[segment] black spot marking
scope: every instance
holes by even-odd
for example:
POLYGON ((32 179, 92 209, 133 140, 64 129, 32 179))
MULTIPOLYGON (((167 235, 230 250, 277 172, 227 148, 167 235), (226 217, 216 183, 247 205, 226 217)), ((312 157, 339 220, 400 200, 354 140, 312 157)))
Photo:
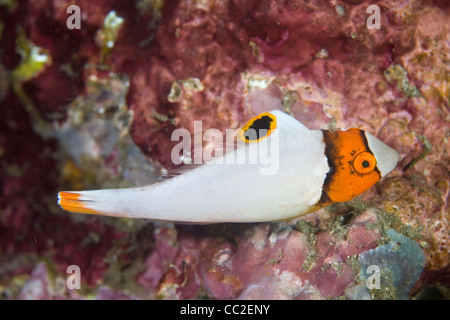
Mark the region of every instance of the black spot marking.
POLYGON ((262 137, 267 136, 268 131, 271 129, 271 124, 273 120, 273 119, 268 116, 265 115, 255 120, 244 133, 244 138, 248 141, 252 141, 260 139, 262 137))

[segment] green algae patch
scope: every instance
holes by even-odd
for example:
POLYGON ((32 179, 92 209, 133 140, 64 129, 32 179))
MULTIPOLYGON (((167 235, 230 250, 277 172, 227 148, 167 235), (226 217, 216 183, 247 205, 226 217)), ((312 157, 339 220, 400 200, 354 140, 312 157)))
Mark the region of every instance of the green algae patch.
POLYGON ((410 83, 407 75, 407 71, 400 65, 393 65, 384 71, 384 76, 386 80, 390 83, 396 83, 398 90, 408 97, 420 97, 421 95, 419 91, 415 86, 410 83))

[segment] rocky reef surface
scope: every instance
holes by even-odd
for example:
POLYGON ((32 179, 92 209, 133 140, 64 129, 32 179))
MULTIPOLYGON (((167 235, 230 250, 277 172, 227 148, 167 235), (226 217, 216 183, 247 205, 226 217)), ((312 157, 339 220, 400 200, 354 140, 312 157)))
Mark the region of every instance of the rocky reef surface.
POLYGON ((10 1, 0 1, 0 248, 0 294, 6 299, 369 299, 449 298, 450 274, 449 252, 450 128, 450 5, 446 0, 251 1, 76 0, 10 1), (131 186, 157 182, 162 174, 175 167, 170 158, 174 143, 170 135, 176 127, 194 131, 193 121, 201 120, 204 128, 239 128, 250 116, 273 109, 285 110, 313 130, 358 127, 372 133, 401 153, 401 161, 394 171, 360 197, 287 222, 270 224, 231 224, 188 226, 123 219, 65 214, 56 204, 57 191, 131 186), (78 266, 81 279, 74 279, 69 266, 78 266), (367 9, 373 4, 379 9, 378 13, 367 9), (69 284, 80 280, 80 289, 69 284))

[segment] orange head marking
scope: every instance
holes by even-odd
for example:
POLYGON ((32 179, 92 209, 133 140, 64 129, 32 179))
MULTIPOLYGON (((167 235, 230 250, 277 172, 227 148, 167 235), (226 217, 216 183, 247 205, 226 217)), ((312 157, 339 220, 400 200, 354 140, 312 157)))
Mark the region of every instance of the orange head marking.
POLYGON ((377 167, 377 161, 369 147, 367 141, 364 131, 353 128, 347 131, 323 131, 324 139, 326 146, 326 154, 330 168, 323 186, 323 195, 320 204, 324 206, 336 202, 345 202, 357 196, 365 191, 375 184, 381 177, 380 172, 377 167))

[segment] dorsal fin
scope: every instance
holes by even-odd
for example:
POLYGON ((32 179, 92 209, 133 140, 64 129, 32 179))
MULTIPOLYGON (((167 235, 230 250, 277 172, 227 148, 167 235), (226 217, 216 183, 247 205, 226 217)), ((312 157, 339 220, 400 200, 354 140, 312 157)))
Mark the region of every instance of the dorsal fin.
POLYGON ((306 126, 296 119, 282 111, 278 110, 274 110, 269 113, 276 117, 277 127, 280 131, 281 134, 292 132, 293 133, 301 131, 309 131, 309 130, 306 126))
POLYGON ((249 143, 258 142, 270 136, 274 129, 278 129, 281 135, 286 134, 292 134, 309 129, 305 127, 302 123, 285 113, 279 110, 274 110, 270 112, 264 112, 250 119, 245 125, 241 127, 241 132, 237 135, 243 142, 249 143))

